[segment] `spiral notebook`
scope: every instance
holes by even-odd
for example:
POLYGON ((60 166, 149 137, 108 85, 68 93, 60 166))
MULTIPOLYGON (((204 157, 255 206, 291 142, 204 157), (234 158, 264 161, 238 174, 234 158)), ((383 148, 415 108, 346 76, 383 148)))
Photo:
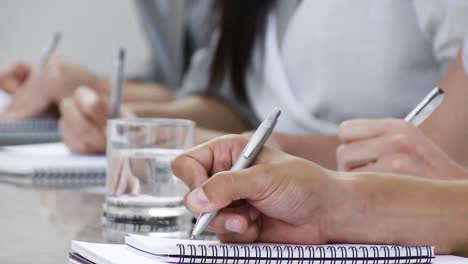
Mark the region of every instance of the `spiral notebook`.
POLYGON ((0 145, 4 146, 7 145, 16 145, 40 143, 55 142, 61 141, 61 134, 58 128, 58 123, 56 119, 46 118, 39 118, 35 119, 16 121, 0 121, 0 145))
POLYGON ((468 263, 466 259, 451 256, 443 257, 434 255, 434 248, 429 246, 402 246, 380 245, 307 245, 269 244, 225 244, 214 241, 200 241, 169 239, 135 235, 127 235, 126 240, 126 245, 118 245, 102 244, 72 241, 71 247, 70 260, 76 263, 120 264, 129 263, 162 263, 245 264, 313 264, 343 264, 347 263, 356 264, 435 263, 468 263))
POLYGON ((370 260, 377 260, 377 263, 430 263, 434 257, 434 251, 432 247, 428 246, 407 247, 376 245, 323 245, 317 246, 307 245, 267 244, 223 244, 218 242, 190 240, 174 240, 143 236, 131 235, 125 239, 127 245, 157 260, 168 263, 208 263, 239 264, 247 263, 256 264, 274 264, 278 263, 291 264, 328 263, 366 263, 370 260))
POLYGON ((29 185, 49 187, 71 187, 102 186, 105 184, 106 170, 106 158, 103 156, 79 156, 71 154, 67 148, 63 143, 50 143, 45 144, 5 147, 0 148, 0 181, 18 185, 29 185))

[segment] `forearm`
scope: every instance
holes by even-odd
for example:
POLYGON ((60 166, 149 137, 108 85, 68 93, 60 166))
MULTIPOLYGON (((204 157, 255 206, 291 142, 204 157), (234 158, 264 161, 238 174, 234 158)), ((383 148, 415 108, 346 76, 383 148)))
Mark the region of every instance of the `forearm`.
POLYGON ((132 103, 125 105, 138 116, 143 117, 179 118, 191 119, 197 123, 197 125, 205 128, 233 133, 240 133, 249 129, 248 124, 240 118, 240 116, 228 106, 215 99, 203 96, 191 96, 184 99, 167 103, 162 103, 158 104, 152 103, 132 103))
POLYGON ((437 254, 449 254, 468 255, 468 206, 466 206, 468 198, 468 181, 458 182, 424 180, 419 178, 390 175, 385 176, 381 175, 364 174, 358 175, 342 174, 339 180, 341 185, 345 186, 340 194, 346 202, 342 207, 335 223, 337 228, 333 236, 339 241, 359 243, 394 244, 401 245, 435 245, 437 254))
POLYGON ((443 102, 437 109, 421 126, 421 130, 455 160, 466 167, 468 164, 468 148, 459 146, 465 146, 468 142, 468 134, 464 128, 468 126, 468 109, 466 106, 466 99, 468 96, 468 78, 464 72, 461 58, 459 55, 457 59, 449 69, 446 75, 441 82, 440 86, 444 90, 445 94, 443 102))
POLYGON ((126 81, 124 88, 123 101, 127 103, 134 103, 145 102, 152 103, 169 102, 175 99, 175 91, 161 84, 153 83, 127 82, 126 81))
POLYGON ((289 154, 309 160, 319 164, 329 169, 336 169, 336 149, 340 143, 338 138, 333 135, 292 135, 281 133, 274 133, 272 136, 272 142, 283 151, 289 154))
MULTIPOLYGON (((123 102, 131 104, 134 103, 154 103, 169 102, 175 98, 175 92, 169 88, 157 83, 145 83, 128 81, 124 83, 123 90, 123 102)), ((96 90, 101 96, 109 97, 111 92, 111 84, 109 80, 102 78, 98 78, 99 77, 90 78, 89 83, 85 85, 96 90)))

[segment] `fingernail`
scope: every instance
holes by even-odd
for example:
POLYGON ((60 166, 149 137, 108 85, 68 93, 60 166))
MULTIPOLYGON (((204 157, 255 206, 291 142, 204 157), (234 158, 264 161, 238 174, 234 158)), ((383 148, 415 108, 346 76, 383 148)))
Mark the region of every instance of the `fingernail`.
POLYGON ((260 212, 255 207, 250 207, 250 217, 252 221, 254 221, 259 218, 260 212))
POLYGON ((231 232, 238 233, 242 232, 241 231, 241 222, 236 219, 228 219, 225 223, 225 229, 231 232))
POLYGON ((209 202, 208 198, 205 193, 201 187, 198 187, 195 189, 190 193, 189 194, 187 198, 189 204, 196 207, 197 208, 202 208, 206 206, 209 202))
POLYGON ((84 102, 82 103, 90 105, 93 104, 97 99, 97 97, 95 93, 89 89, 85 87, 79 87, 77 91, 79 98, 84 102))

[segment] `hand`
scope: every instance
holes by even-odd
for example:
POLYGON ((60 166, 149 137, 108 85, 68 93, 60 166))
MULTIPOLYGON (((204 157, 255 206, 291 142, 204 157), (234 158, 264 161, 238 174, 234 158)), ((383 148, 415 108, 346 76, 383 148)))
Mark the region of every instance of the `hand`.
POLYGON ((346 213, 337 207, 345 203, 344 194, 332 173, 310 162, 285 154, 267 146, 263 149, 251 167, 237 172, 228 171, 248 141, 242 136, 224 136, 194 148, 174 160, 172 166, 174 174, 184 182, 192 190, 185 198, 186 207, 196 214, 213 211, 221 209, 209 228, 216 232, 221 241, 238 242, 250 242, 254 241, 310 244, 325 243, 332 240, 329 231, 333 226, 333 222, 330 217, 332 212, 346 213), (341 194, 336 198, 331 194, 341 194))
POLYGON ((9 93, 14 93, 17 87, 24 83, 27 78, 31 73, 32 69, 30 65, 22 62, 18 62, 8 67, 0 72, 0 87, 9 93))
POLYGON ((38 116, 42 114, 56 111, 59 102, 64 98, 71 95, 79 85, 86 85, 95 89, 98 93, 103 94, 108 93, 109 85, 107 81, 96 76, 77 66, 65 62, 61 59, 57 57, 53 57, 48 63, 37 70, 33 70, 30 65, 19 63, 14 65, 0 73, 0 85, 8 90, 14 90, 10 104, 0 117, 4 119, 23 119, 38 116))
MULTIPOLYGON (((79 87, 71 97, 64 99, 60 104, 60 113, 61 117, 59 123, 60 128, 65 143, 72 152, 81 154, 98 153, 104 153, 106 146, 106 127, 109 114, 109 104, 106 98, 101 97, 94 91, 87 87, 79 87)), ((122 108, 122 115, 125 117, 131 117, 132 113, 122 108)))
POLYGON ((466 177, 465 170, 455 162, 428 138, 416 127, 402 120, 392 119, 387 119, 383 120, 357 120, 344 122, 339 129, 338 135, 343 143, 337 150, 337 159, 338 169, 342 171, 361 171, 386 172, 419 176, 436 179, 462 179, 466 177))

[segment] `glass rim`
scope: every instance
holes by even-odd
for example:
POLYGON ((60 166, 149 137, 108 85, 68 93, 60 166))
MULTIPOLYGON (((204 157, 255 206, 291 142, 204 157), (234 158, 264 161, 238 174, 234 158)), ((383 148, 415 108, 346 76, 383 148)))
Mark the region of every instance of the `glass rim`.
POLYGON ((182 126, 187 127, 195 127, 195 122, 191 120, 185 119, 160 118, 114 118, 107 121, 109 126, 121 125, 126 126, 152 126, 156 127, 161 126, 171 126, 178 127, 182 126))

